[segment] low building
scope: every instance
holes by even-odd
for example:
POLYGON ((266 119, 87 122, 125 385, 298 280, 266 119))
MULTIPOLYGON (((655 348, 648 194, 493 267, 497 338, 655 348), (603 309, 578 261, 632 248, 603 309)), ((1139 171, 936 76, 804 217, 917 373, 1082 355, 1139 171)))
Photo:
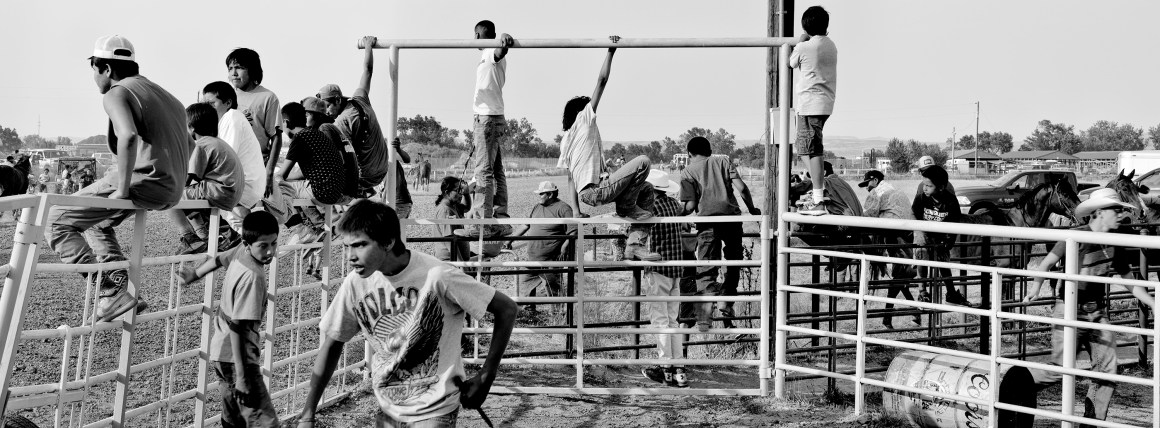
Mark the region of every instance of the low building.
POLYGON ((1068 154, 1058 150, 1045 150, 1041 151, 1016 151, 1010 152, 1000 155, 1006 164, 1008 169, 1072 169, 1076 168, 1080 159, 1075 156, 1068 154))
POLYGON ((1083 173, 1106 174, 1114 172, 1116 167, 1120 151, 1086 151, 1073 154, 1078 159, 1077 164, 1077 172, 1083 173))
POLYGON ((977 151, 972 149, 972 151, 960 153, 955 153, 953 159, 948 159, 948 171, 963 173, 996 173, 1002 170, 1002 166, 1004 162, 1002 157, 986 150, 977 151))

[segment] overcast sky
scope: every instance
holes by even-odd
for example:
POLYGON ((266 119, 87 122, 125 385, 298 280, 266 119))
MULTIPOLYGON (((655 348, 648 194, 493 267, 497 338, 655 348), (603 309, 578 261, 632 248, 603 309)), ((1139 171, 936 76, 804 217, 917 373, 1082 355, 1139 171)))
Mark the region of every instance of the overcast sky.
MULTIPOLYGON (((612 34, 635 38, 764 36, 766 31, 767 1, 589 0, 578 2, 541 1, 215 1, 190 2, 120 1, 116 3, 89 1, 7 3, 1 28, 6 54, 0 61, 0 126, 16 128, 21 135, 36 133, 38 119, 44 136, 84 137, 105 132, 105 118, 87 61, 97 36, 120 33, 134 42, 143 74, 168 89, 184 103, 193 103, 201 86, 226 77, 224 58, 234 47, 249 47, 261 53, 266 76, 263 83, 285 103, 313 94, 325 83, 338 83, 348 94, 356 86, 362 54, 355 45, 363 34, 389 38, 471 38, 474 23, 485 18, 516 38, 602 38, 612 34)), ((1080 130, 1103 118, 1146 128, 1160 124, 1157 42, 1160 38, 1160 1, 927 1, 797 1, 795 23, 808 5, 821 4, 831 12, 830 34, 839 49, 839 79, 836 108, 825 130, 835 136, 915 138, 924 141, 944 141, 956 127, 960 134, 975 131, 975 101, 981 102, 981 130, 1010 132, 1020 142, 1041 118, 1071 124, 1080 130)), ((691 127, 724 128, 746 141, 763 135, 765 51, 757 48, 732 49, 623 49, 618 52, 600 110, 600 123, 605 140, 628 141, 674 138, 691 127)), ((508 118, 528 117, 547 142, 559 132, 561 108, 571 96, 591 94, 604 52, 598 49, 548 50, 517 50, 510 53, 505 98, 508 118)), ((400 115, 432 115, 451 128, 470 128, 474 68, 480 54, 473 50, 401 51, 400 115)), ((374 78, 370 98, 383 114, 387 88, 385 75, 374 78)), ((378 72, 385 73, 386 51, 379 51, 378 72)))

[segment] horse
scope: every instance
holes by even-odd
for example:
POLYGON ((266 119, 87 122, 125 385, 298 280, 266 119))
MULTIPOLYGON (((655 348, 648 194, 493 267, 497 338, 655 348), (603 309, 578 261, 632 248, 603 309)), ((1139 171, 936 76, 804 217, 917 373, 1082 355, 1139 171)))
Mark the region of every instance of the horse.
POLYGON ((29 185, 28 180, 30 165, 24 158, 15 165, 0 164, 0 197, 19 195, 26 194, 29 185))
MULTIPOLYGON (((1118 233, 1157 235, 1157 226, 1135 226, 1131 224, 1155 224, 1160 223, 1160 195, 1152 194, 1147 186, 1134 181, 1135 172, 1134 170, 1125 174, 1123 170, 1118 172, 1116 177, 1109 181, 1105 187, 1115 190, 1121 200, 1135 206, 1131 217, 1125 218, 1125 223, 1114 232, 1118 233)), ((1160 260, 1160 250, 1149 249, 1142 251, 1146 260, 1160 260)))

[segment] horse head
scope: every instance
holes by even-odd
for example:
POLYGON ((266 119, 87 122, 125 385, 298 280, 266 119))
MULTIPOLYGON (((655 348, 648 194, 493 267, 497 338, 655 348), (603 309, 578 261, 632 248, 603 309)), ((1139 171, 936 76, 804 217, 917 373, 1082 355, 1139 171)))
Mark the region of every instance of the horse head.
POLYGON ((1145 223, 1143 202, 1139 195, 1149 192, 1147 188, 1137 183, 1132 179, 1135 174, 1134 170, 1126 174, 1121 170, 1117 174, 1105 187, 1115 190, 1120 199, 1135 206, 1133 217, 1134 222, 1145 223))
POLYGON ((1026 223, 1032 227, 1044 227, 1048 224, 1049 214, 1056 214, 1075 222, 1074 211, 1079 202, 1078 194, 1069 179, 1059 176, 1048 176, 1047 181, 1028 191, 1016 201, 1015 207, 1022 211, 1026 223))

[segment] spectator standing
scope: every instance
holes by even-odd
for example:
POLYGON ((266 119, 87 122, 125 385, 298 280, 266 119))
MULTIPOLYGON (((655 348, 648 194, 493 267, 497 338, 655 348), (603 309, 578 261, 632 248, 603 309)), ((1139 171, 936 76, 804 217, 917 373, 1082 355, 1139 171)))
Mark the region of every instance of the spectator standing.
MULTIPOLYGON (((559 192, 558 187, 550 181, 542 181, 535 191, 539 198, 539 203, 533 206, 527 218, 539 219, 562 218, 575 218, 572 208, 558 198, 559 192)), ((558 240, 538 240, 526 241, 527 257, 528 261, 561 261, 570 260, 572 241, 565 239, 558 240)), ((554 297, 562 295, 563 287, 560 274, 553 272, 537 272, 519 275, 518 280, 519 290, 527 296, 535 297, 538 288, 543 288, 543 294, 554 297)), ((576 224, 555 223, 522 225, 515 229, 512 236, 567 236, 576 234, 576 224)), ((527 312, 535 312, 537 307, 533 304, 526 307, 527 312)))
MULTIPOLYGON (((922 173, 924 179, 920 187, 923 191, 923 195, 912 202, 912 212, 916 219, 939 222, 956 222, 961 215, 960 206, 956 197, 947 190, 948 174, 943 168, 936 165, 930 167, 922 173)), ((926 258, 931 261, 948 262, 950 257, 950 250, 958 235, 945 233, 928 233, 927 239, 932 248, 926 251, 926 258)), ((953 281, 947 279, 943 280, 946 289, 945 303, 967 306, 972 306, 963 295, 954 289, 953 281)), ((931 268, 931 277, 949 278, 951 274, 950 268, 931 268)), ((923 291, 920 295, 920 300, 930 298, 922 295, 923 291)))
MULTIPOLYGON (((688 225, 679 223, 662 223, 653 225, 649 243, 649 250, 660 254, 663 261, 684 261, 683 252, 682 233, 688 229, 688 225)), ((655 192, 654 212, 657 217, 674 217, 682 215, 684 208, 677 200, 669 196, 667 192, 674 192, 678 190, 679 185, 670 179, 668 173, 654 169, 649 172, 648 180, 655 192)), ((682 294, 680 285, 683 267, 677 266, 651 267, 645 269, 646 295, 658 297, 676 297, 682 294)), ((651 328, 680 328, 678 321, 680 302, 655 301, 647 304, 651 328)), ((643 368, 642 373, 651 380, 673 386, 683 388, 688 386, 688 376, 685 366, 663 365, 643 368)), ((683 356, 683 342, 684 334, 663 334, 657 334, 658 359, 666 361, 683 356)))
MULTIPOLYGON (((886 181, 883 172, 871 170, 864 175, 864 180, 858 185, 868 190, 863 216, 874 218, 909 220, 915 220, 911 207, 912 203, 902 192, 886 181)), ((902 246, 910 242, 909 231, 888 229, 874 229, 874 243, 886 246, 885 254, 891 257, 906 259, 913 259, 913 252, 902 246)), ((909 279, 916 277, 916 270, 913 266, 900 263, 892 263, 891 279, 909 279)), ((900 293, 908 300, 915 300, 909 289, 909 284, 891 284, 888 289, 888 298, 896 298, 900 293)), ((889 329, 893 329, 892 316, 893 303, 887 303, 885 307, 887 311, 883 318, 883 325, 889 329)), ((872 267, 880 272, 885 272, 885 264, 873 264, 872 267)), ((915 324, 921 325, 921 317, 916 314, 913 318, 915 324)))
MULTIPOLYGON (((684 204, 684 213, 699 216, 719 216, 742 215, 741 209, 734 195, 734 187, 738 190, 751 215, 759 215, 760 211, 755 205, 749 190, 733 165, 727 158, 712 156, 711 145, 706 138, 698 136, 691 139, 686 146, 691 159, 681 175, 681 199, 684 204)), ((698 260, 721 260, 723 255, 725 260, 741 260, 743 256, 742 239, 743 227, 741 222, 697 223, 698 243, 696 252, 698 260)), ((699 266, 697 270, 697 290, 704 295, 711 296, 721 295, 732 296, 736 294, 741 272, 738 267, 726 267, 724 283, 718 282, 719 267, 715 266, 699 266)), ((697 328, 705 332, 710 326, 711 304, 705 303, 698 312, 697 328)), ((722 316, 728 319, 734 316, 730 302, 724 304, 720 310, 722 316)))

